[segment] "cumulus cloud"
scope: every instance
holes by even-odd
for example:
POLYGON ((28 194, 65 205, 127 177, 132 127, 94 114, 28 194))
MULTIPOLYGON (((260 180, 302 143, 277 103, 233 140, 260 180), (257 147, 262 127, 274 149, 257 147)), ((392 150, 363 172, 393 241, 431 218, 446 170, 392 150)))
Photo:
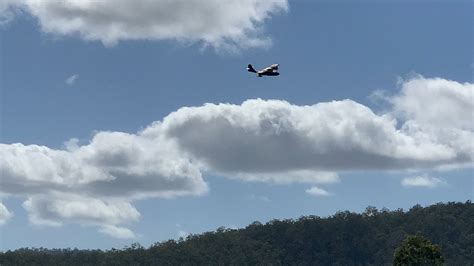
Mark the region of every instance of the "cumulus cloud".
POLYGON ((428 175, 422 175, 424 176, 407 177, 403 179, 401 183, 405 187, 416 187, 433 188, 446 184, 446 182, 440 178, 427 176, 428 175))
POLYGON ((306 193, 312 196, 320 197, 321 196, 328 196, 332 195, 332 194, 325 190, 316 186, 314 186, 309 189, 306 190, 306 193))
POLYGON ((242 0, 238 1, 226 0, 177 0, 173 1, 165 0, 137 0, 133 1, 125 0, 104 0, 100 1, 90 0, 75 1, 71 0, 58 1, 54 0, 19 0, 14 2, 6 2, 4 10, 1 14, 7 14, 8 8, 14 5, 22 8, 37 18, 43 32, 50 33, 61 36, 76 35, 86 40, 99 41, 108 46, 113 45, 122 40, 176 40, 186 42, 201 42, 206 45, 210 45, 218 49, 229 49, 259 47, 270 45, 271 40, 262 34, 263 23, 273 15, 288 10, 288 0, 242 0))
POLYGON ((454 81, 438 78, 428 79, 418 76, 402 83, 399 93, 388 99, 392 106, 392 113, 404 122, 402 129, 411 135, 437 143, 449 147, 457 153, 457 165, 452 164, 446 167, 468 166, 472 167, 474 148, 474 83, 461 83, 454 81))
POLYGON ((139 134, 130 134, 118 132, 98 132, 88 145, 78 146, 77 141, 72 141, 66 150, 56 150, 44 146, 16 144, 0 144, 0 192, 10 195, 23 195, 28 198, 22 206, 28 211, 30 220, 33 224, 52 225, 60 225, 64 222, 75 222, 100 226, 103 232, 109 232, 118 225, 139 220, 139 213, 129 202, 146 197, 161 197, 165 198, 188 195, 199 195, 205 193, 208 188, 202 177, 200 170, 187 159, 181 156, 169 141, 158 138, 150 139, 139 134))
MULTIPOLYGON (((28 199, 23 204, 33 224, 60 225, 65 221, 97 226, 101 232, 118 237, 132 236, 133 232, 123 226, 139 219, 140 215, 132 205, 133 201, 149 197, 172 197, 203 194, 209 189, 202 176, 205 172, 248 181, 272 182, 282 184, 295 182, 313 184, 327 184, 339 181, 337 171, 431 169, 442 167, 473 167, 473 138, 472 115, 473 84, 419 77, 402 82, 399 93, 389 97, 390 109, 380 114, 359 103, 349 100, 326 102, 305 106, 294 105, 285 101, 255 99, 246 101, 239 105, 224 103, 182 108, 136 133, 112 132, 103 131, 95 134, 89 143, 82 145, 74 138, 64 143, 64 149, 54 149, 40 145, 0 144, 0 193, 7 195, 21 195, 28 199), (420 108, 424 106, 440 115, 424 114, 420 108), (432 101, 441 102, 444 106, 438 111, 432 101)), ((313 196, 330 194, 316 186, 306 191, 313 196)))
POLYGON ((79 75, 78 74, 74 74, 70 76, 65 80, 66 85, 67 84, 68 85, 72 85, 76 82, 79 77, 79 75))
POLYGON ((424 126, 431 126, 440 129, 445 128, 474 131, 473 115, 474 107, 474 84, 470 83, 461 83, 454 81, 439 78, 425 79, 421 75, 401 83, 401 91, 388 100, 393 104, 393 112, 406 119, 415 121, 424 126))
MULTIPOLYGON (((367 107, 351 100, 334 101, 307 106, 297 106, 284 101, 255 99, 246 101, 240 105, 226 104, 207 104, 203 106, 182 108, 166 117, 161 126, 170 139, 174 139, 182 150, 209 169, 219 172, 247 176, 258 175, 265 179, 279 179, 267 177, 273 174, 291 174, 302 170, 312 171, 377 170, 387 170, 429 168, 457 164, 472 163, 472 131, 463 131, 463 128, 455 128, 440 137, 443 125, 431 124, 429 128, 415 120, 397 120, 393 114, 377 114, 367 107)), ((422 85, 428 85, 433 81, 425 79, 418 89, 425 89, 422 85)), ((147 135, 155 129, 151 127, 145 130, 147 135)), ((467 107, 465 111, 472 113, 472 107, 467 107)), ((466 85, 470 91, 472 96, 472 85, 466 85)))
POLYGON ((2 225, 6 223, 13 215, 5 206, 1 201, 0 204, 0 225, 2 225))
POLYGON ((72 151, 51 149, 44 146, 16 144, 0 144, 0 152, 2 159, 0 170, 2 177, 2 190, 8 193, 25 193, 32 194, 57 191, 61 192, 87 194, 91 196, 122 197, 133 199, 151 196, 169 197, 192 194, 197 195, 207 191, 207 186, 203 180, 199 169, 187 159, 180 156, 177 150, 165 139, 149 139, 140 135, 117 132, 98 132, 89 143, 72 151))

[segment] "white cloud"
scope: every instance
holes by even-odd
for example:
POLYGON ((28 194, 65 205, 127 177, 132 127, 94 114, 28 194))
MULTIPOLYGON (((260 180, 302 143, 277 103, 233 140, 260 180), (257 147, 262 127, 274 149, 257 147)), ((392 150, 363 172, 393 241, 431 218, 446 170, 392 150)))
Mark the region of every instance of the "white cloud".
MULTIPOLYGON (((269 45, 271 41, 262 34, 262 24, 273 15, 288 10, 288 0, 241 0, 237 1, 229 0, 173 0, 137 0, 133 1, 125 0, 83 0, 79 1, 69 0, 58 1, 54 0, 19 0, 14 3, 10 2, 5 5, 6 7, 14 5, 22 8, 37 18, 43 32, 50 33, 61 36, 76 35, 86 40, 100 41, 106 45, 113 45, 122 40, 176 40, 184 42, 200 42, 206 45, 210 45, 218 49, 229 49, 260 47, 269 45)), ((7 15, 5 8, 3 13, 7 15)))
POLYGON ((290 171, 285 171, 273 173, 272 172, 254 173, 244 173, 240 172, 228 173, 221 174, 229 178, 236 179, 253 182, 273 182, 279 184, 287 184, 296 182, 301 183, 325 184, 338 183, 340 180, 338 174, 334 172, 328 172, 308 170, 292 170, 290 171))
POLYGON ((103 200, 92 198, 59 194, 45 196, 33 196, 23 203, 24 208, 28 210, 30 217, 30 221, 35 224, 42 225, 60 225, 63 221, 70 222, 78 222, 82 224, 101 225, 113 225, 138 221, 140 214, 130 203, 120 200, 109 199, 103 200))
POLYGON ((98 132, 88 145, 77 147, 73 150, 55 150, 44 146, 16 144, 0 144, 2 187, 0 189, 6 193, 32 194, 37 193, 41 194, 45 191, 75 193, 104 197, 117 197, 135 199, 152 196, 167 197, 186 195, 198 195, 207 192, 207 185, 203 180, 199 169, 186 158, 181 157, 178 151, 166 139, 149 139, 140 135, 117 132, 98 132))
POLYGON ((438 78, 427 79, 420 76, 416 77, 402 82, 401 91, 396 95, 390 98, 390 101, 393 105, 393 111, 408 120, 413 120, 424 126, 430 126, 439 129, 447 128, 461 130, 474 130, 474 83, 461 83, 454 81, 438 78))
POLYGON ((78 74, 74 74, 70 76, 65 80, 66 85, 67 84, 68 85, 72 85, 76 82, 79 77, 79 75, 78 74))
POLYGON ((130 230, 126 228, 112 225, 105 225, 99 230, 100 232, 115 238, 122 239, 132 239, 136 238, 136 235, 130 230))
MULTIPOLYGON (((116 235, 127 235, 123 225, 137 221, 141 214, 132 206, 133 201, 149 197, 172 197, 204 194, 208 189, 201 173, 211 173, 248 181, 272 182, 282 184, 295 182, 314 184, 326 184, 339 182, 339 171, 430 169, 442 167, 472 167, 474 134, 471 122, 473 109, 469 101, 472 97, 473 85, 469 83, 462 84, 446 80, 417 77, 402 83, 401 92, 388 98, 393 108, 382 114, 376 113, 367 107, 351 100, 336 101, 300 106, 277 100, 248 100, 239 105, 231 104, 207 104, 197 107, 183 107, 135 134, 105 131, 96 133, 88 144, 80 145, 76 139, 65 142, 65 149, 53 149, 45 146, 17 144, 0 144, 0 194, 17 195, 27 198, 23 205, 29 215, 31 222, 36 224, 57 225, 68 222, 98 226, 104 233, 116 231, 116 235), (432 101, 438 101, 445 105, 438 117, 424 114, 413 106, 425 104, 430 112, 437 112, 432 101)), ((314 186, 307 193, 322 195, 324 190, 314 186)))
POLYGON ((6 223, 13 215, 5 206, 1 201, 0 204, 0 225, 2 225, 6 223))
POLYGON ((74 151, 78 149, 79 147, 79 139, 75 138, 71 138, 63 143, 64 148, 69 151, 74 151))
POLYGON ((101 227, 138 221, 139 212, 131 205, 131 201, 148 197, 161 197, 165 198, 188 195, 201 195, 209 189, 202 178, 201 171, 186 158, 182 157, 174 146, 164 138, 150 139, 139 134, 130 134, 118 132, 98 132, 89 144, 81 146, 75 141, 70 142, 67 150, 56 150, 44 146, 16 144, 0 144, 0 192, 9 195, 22 195, 28 198, 23 205, 29 214, 30 220, 33 224, 57 226, 65 222, 96 225, 101 227))
POLYGON ((314 186, 309 189, 306 190, 306 193, 310 194, 309 195, 318 197, 321 196, 331 196, 332 194, 321 188, 314 186))
POLYGON ((19 12, 17 4, 21 3, 17 0, 3 0, 1 1, 0 2, 0 26, 3 26, 7 24, 12 21, 15 15, 15 14, 19 12))
POLYGON ((451 165, 446 167, 466 166, 472 167, 474 152, 474 83, 461 83, 454 81, 438 78, 427 79, 420 76, 416 77, 402 82, 400 92, 389 99, 393 107, 392 113, 404 122, 402 129, 409 134, 418 138, 428 140, 449 147, 457 153, 457 161, 459 165, 451 165))
POLYGON ((446 184, 446 182, 440 178, 427 176, 428 175, 426 175, 422 176, 408 177, 402 180, 402 185, 405 187, 418 187, 433 188, 446 184))
MULTIPOLYGON (((420 169, 467 163, 472 163, 472 151, 469 147, 473 139, 472 132, 467 132, 463 139, 459 139, 458 135, 446 136, 442 139, 437 137, 423 127, 414 127, 415 120, 399 121, 391 114, 378 115, 364 105, 348 100, 320 103, 309 106, 297 106, 284 101, 255 99, 246 101, 240 105, 226 104, 209 104, 199 107, 188 107, 182 108, 166 117, 160 126, 170 138, 174 139, 183 151, 210 170, 247 179, 258 176, 263 180, 276 179, 283 174, 289 175, 302 171, 315 172, 376 169, 377 170, 420 169), (402 122, 401 126, 397 127, 397 122, 402 122)), ((145 130, 145 134, 151 134, 155 127, 151 126, 145 130)))

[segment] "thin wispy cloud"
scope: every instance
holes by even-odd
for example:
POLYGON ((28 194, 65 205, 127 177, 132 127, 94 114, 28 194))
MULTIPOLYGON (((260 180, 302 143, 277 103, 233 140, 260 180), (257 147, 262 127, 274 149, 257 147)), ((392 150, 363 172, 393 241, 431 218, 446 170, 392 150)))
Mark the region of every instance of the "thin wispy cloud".
POLYGON ((79 76, 78 74, 74 74, 70 76, 65 80, 65 82, 67 85, 71 85, 76 84, 74 83, 78 80, 79 76))
POLYGON ((332 194, 325 190, 316 186, 314 186, 304 191, 311 196, 319 197, 323 196, 323 197, 327 196, 331 196, 332 194))
POLYGON ((250 197, 250 199, 255 200, 257 200, 265 202, 271 202, 270 198, 267 198, 269 197, 263 195, 259 195, 251 194, 250 197))
POLYGON ((3 0, 1 1, 0 2, 0 27, 1 27, 11 22, 14 18, 16 11, 18 7, 17 5, 19 4, 18 0, 3 0))
POLYGON ((431 177, 427 175, 422 175, 424 176, 420 176, 408 177, 404 178, 401 183, 404 187, 410 188, 410 187, 431 188, 435 188, 443 185, 447 185, 445 181, 437 177, 431 177))
POLYGON ((239 172, 224 173, 224 172, 218 173, 224 176, 233 179, 237 179, 250 182, 270 182, 278 184, 288 184, 296 182, 301 183, 325 184, 329 184, 341 182, 339 176, 336 172, 321 171, 309 169, 304 169, 302 170, 297 170, 270 172, 249 173, 239 172))

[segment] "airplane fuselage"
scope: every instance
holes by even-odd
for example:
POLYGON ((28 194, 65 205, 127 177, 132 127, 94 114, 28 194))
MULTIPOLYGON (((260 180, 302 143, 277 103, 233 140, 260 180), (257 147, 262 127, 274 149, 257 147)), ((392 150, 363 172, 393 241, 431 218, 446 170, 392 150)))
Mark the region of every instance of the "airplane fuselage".
POLYGON ((261 73, 257 73, 258 78, 259 77, 266 76, 277 76, 280 74, 277 72, 265 72, 261 73))
POLYGON ((254 67, 250 64, 248 64, 247 69, 248 72, 256 73, 258 77, 267 76, 278 76, 279 74, 278 72, 279 64, 273 64, 268 67, 258 71, 254 69, 254 67))

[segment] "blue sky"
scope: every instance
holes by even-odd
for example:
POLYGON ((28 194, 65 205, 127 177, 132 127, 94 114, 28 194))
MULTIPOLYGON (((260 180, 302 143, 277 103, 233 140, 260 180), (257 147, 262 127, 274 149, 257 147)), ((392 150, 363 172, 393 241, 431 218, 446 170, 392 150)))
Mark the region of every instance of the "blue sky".
MULTIPOLYGON (((208 16, 223 27, 214 28, 205 23, 199 30, 192 28, 182 37, 147 31, 163 21, 152 18, 124 30, 125 35, 104 39, 109 28, 101 26, 120 22, 126 24, 112 5, 110 16, 72 31, 56 27, 61 20, 72 21, 74 13, 47 13, 55 1, 44 1, 44 7, 24 0, 0 8, 1 36, 1 137, 0 180, 3 223, 0 227, 0 248, 4 250, 28 246, 96 248, 122 247, 135 241, 145 245, 186 234, 213 230, 220 226, 242 227, 256 220, 264 222, 276 218, 296 218, 302 215, 330 215, 339 210, 363 211, 368 205, 393 209, 440 202, 473 200, 474 191, 472 165, 473 121, 472 46, 472 3, 468 1, 384 1, 268 1, 268 6, 259 8, 243 35, 235 35, 228 29, 236 25, 218 16, 208 16), (94 186, 97 176, 121 171, 137 179, 133 196, 110 195, 94 186), (290 147, 286 155, 278 130, 263 131, 266 121, 310 146, 326 147, 318 161, 307 160, 307 150, 290 147), (96 155, 117 148, 128 157, 128 152, 147 159, 118 169, 94 160, 96 155), (179 161, 180 168, 163 184, 173 187, 165 192, 158 183, 153 195, 143 195, 137 190, 156 177, 162 182, 161 160, 166 163, 179 161), (244 70, 249 62, 259 67, 279 62, 281 75, 275 78, 258 78, 244 70), (399 154, 383 154, 380 164, 356 160, 365 155, 380 155, 373 143, 381 145, 380 150, 391 143, 399 154), (77 182, 75 170, 53 170, 63 155, 61 165, 71 163, 90 170, 77 182), (342 112, 341 123, 355 124, 353 131, 338 132, 331 112, 342 112), (32 159, 36 145, 42 146, 47 158, 32 159), (316 134, 318 125, 333 131, 334 138, 316 134), (390 119, 395 119, 397 131, 383 136, 390 119), (239 147, 255 142, 255 154, 239 147), (64 142, 72 138, 78 139, 72 147, 67 149, 64 142), (218 119, 236 119, 235 124, 220 123, 218 119), (289 165, 273 164, 286 156, 289 165), (324 192, 313 194, 305 192, 313 187, 324 192), (154 175, 140 180, 143 171, 154 175), (402 129, 403 125, 413 127, 416 132, 402 129), (273 149, 280 152, 268 160, 273 149), (104 132, 102 141, 93 136, 104 132), (127 133, 122 135, 107 135, 114 132, 127 133), (209 107, 201 107, 206 103, 217 104, 209 107), (208 123, 206 117, 218 117, 208 123), (156 150, 144 151, 156 144, 156 150), (342 147, 333 141, 348 144, 342 147), (88 216, 95 209, 103 210, 88 216), (224 150, 228 155, 217 156, 224 150), (181 107, 195 107, 188 111, 181 107)), ((235 11, 245 18, 245 5, 254 5, 254 1, 243 1, 242 10, 206 9, 219 15, 235 11)), ((187 26, 187 17, 170 17, 170 24, 187 26)), ((193 24, 207 16, 197 7, 193 24)), ((162 8, 180 8, 188 13, 192 4, 162 8)), ((93 0, 87 12, 97 16, 93 0)))

